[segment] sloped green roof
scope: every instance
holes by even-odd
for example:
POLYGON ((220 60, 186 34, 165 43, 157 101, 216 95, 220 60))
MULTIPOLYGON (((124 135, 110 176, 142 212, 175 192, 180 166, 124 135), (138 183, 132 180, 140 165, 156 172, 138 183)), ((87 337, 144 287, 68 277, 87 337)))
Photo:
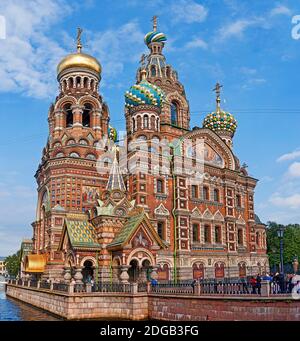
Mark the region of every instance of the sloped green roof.
POLYGON ((109 244, 108 243, 108 247, 111 247, 121 245, 126 241, 138 226, 143 220, 144 218, 144 212, 142 212, 138 214, 130 217, 126 223, 125 223, 120 232, 113 241, 109 244))
POLYGON ((100 244, 97 242, 97 238, 94 229, 93 225, 87 221, 83 220, 77 220, 65 219, 67 231, 70 239, 70 242, 73 248, 100 248, 100 244))

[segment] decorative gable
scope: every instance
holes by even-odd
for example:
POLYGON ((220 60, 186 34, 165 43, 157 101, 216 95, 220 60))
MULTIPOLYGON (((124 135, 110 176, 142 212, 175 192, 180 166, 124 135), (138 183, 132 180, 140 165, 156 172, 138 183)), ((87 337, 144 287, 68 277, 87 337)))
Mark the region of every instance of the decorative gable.
POLYGON ((213 215, 209 209, 206 209, 203 214, 203 219, 207 219, 209 220, 213 219, 213 215))
POLYGON ((156 215, 163 216, 169 216, 170 214, 169 210, 161 203, 154 211, 155 216, 156 215))
POLYGON ((202 218, 202 214, 200 210, 199 211, 199 207, 198 209, 197 207, 193 209, 192 212, 191 217, 195 219, 199 219, 202 218))

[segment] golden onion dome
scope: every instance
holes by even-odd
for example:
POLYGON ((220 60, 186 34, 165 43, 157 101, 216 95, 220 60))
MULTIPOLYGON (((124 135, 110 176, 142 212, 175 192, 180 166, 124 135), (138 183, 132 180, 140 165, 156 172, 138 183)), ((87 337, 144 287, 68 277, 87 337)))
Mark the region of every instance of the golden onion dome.
POLYGON ((70 54, 63 58, 57 67, 57 74, 59 74, 63 71, 70 68, 76 68, 80 67, 90 69, 94 71, 99 74, 101 73, 101 66, 97 59, 87 54, 79 52, 71 54, 70 54))

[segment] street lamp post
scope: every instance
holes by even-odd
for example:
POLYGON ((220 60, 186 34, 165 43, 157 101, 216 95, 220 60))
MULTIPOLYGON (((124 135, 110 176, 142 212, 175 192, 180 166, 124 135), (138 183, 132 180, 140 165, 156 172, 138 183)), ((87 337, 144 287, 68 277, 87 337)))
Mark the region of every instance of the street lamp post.
POLYGON ((280 240, 280 274, 281 272, 284 276, 284 270, 283 253, 283 241, 284 231, 284 227, 283 225, 279 225, 279 229, 277 230, 277 234, 280 240))

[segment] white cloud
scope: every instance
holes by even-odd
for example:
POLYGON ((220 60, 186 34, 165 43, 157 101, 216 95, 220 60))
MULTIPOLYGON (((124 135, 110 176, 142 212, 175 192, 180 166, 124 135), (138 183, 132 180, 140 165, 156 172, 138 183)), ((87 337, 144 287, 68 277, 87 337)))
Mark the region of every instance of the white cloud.
POLYGON ((281 196, 280 194, 276 193, 269 199, 270 202, 276 206, 284 208, 297 209, 299 209, 300 207, 300 194, 295 194, 288 196, 281 196))
POLYGON ((240 19, 223 27, 219 29, 218 33, 217 40, 226 40, 233 37, 238 38, 242 38, 245 31, 247 29, 252 26, 256 26, 262 22, 262 18, 255 18, 251 19, 240 19))
POLYGON ((279 4, 273 8, 270 12, 270 16, 273 17, 271 16, 283 15, 290 16, 292 14, 291 10, 287 7, 283 5, 279 4))
POLYGON ((200 38, 196 38, 192 40, 187 43, 186 42, 185 48, 188 49, 199 48, 206 49, 208 48, 208 44, 203 40, 200 38))
POLYGON ((172 18, 173 18, 175 22, 184 22, 189 24, 194 23, 199 23, 203 22, 206 18, 208 13, 208 9, 203 6, 204 5, 199 4, 194 1, 190 0, 180 0, 171 6, 172 18))
POLYGON ((292 152, 281 155, 277 160, 277 162, 288 161, 294 160, 300 158, 300 150, 298 149, 292 152))
POLYGON ((289 167, 287 174, 288 177, 293 178, 300 177, 300 162, 296 162, 292 163, 289 167))
POLYGON ((55 68, 58 61, 66 52, 58 44, 47 35, 51 26, 63 19, 64 15, 70 13, 70 7, 62 0, 50 0, 46 1, 40 0, 15 0, 11 1, 2 1, 0 5, 0 13, 5 17, 6 23, 6 39, 1 40, 0 57, 0 74, 1 78, 0 91, 11 91, 20 92, 33 97, 42 98, 48 97, 54 93, 56 88, 55 73, 55 68))

